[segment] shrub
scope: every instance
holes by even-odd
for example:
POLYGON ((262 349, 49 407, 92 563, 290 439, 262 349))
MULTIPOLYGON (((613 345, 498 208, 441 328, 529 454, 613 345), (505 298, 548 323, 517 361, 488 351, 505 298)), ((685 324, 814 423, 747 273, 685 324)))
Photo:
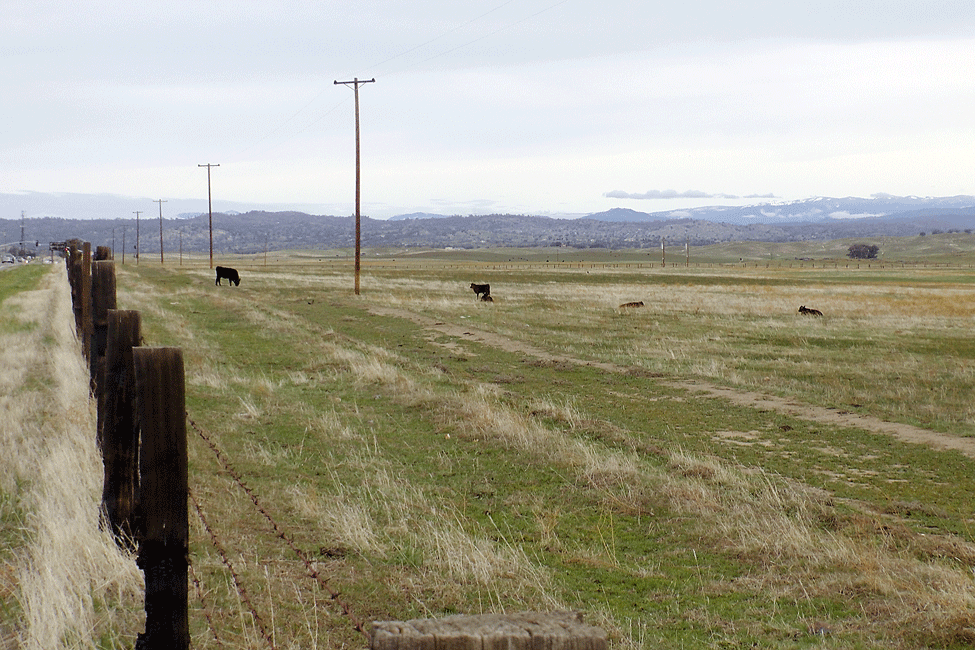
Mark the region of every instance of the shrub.
POLYGON ((847 255, 853 259, 876 259, 880 248, 874 245, 859 243, 850 246, 847 255))

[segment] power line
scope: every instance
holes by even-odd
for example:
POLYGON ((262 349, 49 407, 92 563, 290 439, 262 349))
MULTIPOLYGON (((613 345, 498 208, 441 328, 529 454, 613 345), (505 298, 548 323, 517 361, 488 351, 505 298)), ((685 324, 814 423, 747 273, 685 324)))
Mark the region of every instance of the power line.
POLYGON ((442 33, 434 38, 406 50, 383 61, 372 66, 368 69, 376 68, 429 45, 465 27, 474 23, 492 13, 499 10, 515 0, 509 0, 500 5, 462 24, 448 30, 442 33))
MULTIPOLYGON (((435 59, 445 56, 517 26, 568 2, 570 0, 560 0, 528 16, 506 24, 500 28, 417 62, 389 74, 400 74, 435 59)), ((374 69, 428 46, 487 17, 514 2, 514 0, 507 0, 493 8, 463 23, 448 29, 435 37, 401 52, 367 68, 374 69)), ((324 88, 304 105, 262 137, 233 156, 235 158, 252 149, 273 136, 316 103, 325 93, 324 88)), ((293 139, 336 111, 345 101, 333 106, 300 129, 264 150, 264 154, 293 139)))
POLYGON ((144 211, 134 211, 137 217, 137 236, 135 248, 136 254, 137 265, 139 264, 140 256, 140 234, 139 225, 140 227, 139 215, 144 211))
POLYGON ((164 263, 163 240, 163 228, 162 207, 162 203, 169 201, 159 199, 161 200, 156 200, 152 201, 159 204, 159 214, 160 236, 160 249, 161 265, 165 264, 164 263))
POLYGON ((334 81, 334 85, 352 85, 355 96, 355 133, 356 155, 355 226, 355 261, 354 265, 355 273, 355 296, 360 294, 359 280, 360 276, 360 243, 361 239, 360 214, 360 141, 359 108, 358 90, 360 85, 375 82, 375 78, 361 81, 354 77, 354 81, 334 81))
POLYGON ((209 248, 210 268, 213 269, 213 239, 212 216, 212 203, 211 180, 211 168, 221 166, 218 164, 211 164, 199 164, 198 167, 207 167, 208 185, 208 195, 209 217, 209 237, 210 241, 209 248))

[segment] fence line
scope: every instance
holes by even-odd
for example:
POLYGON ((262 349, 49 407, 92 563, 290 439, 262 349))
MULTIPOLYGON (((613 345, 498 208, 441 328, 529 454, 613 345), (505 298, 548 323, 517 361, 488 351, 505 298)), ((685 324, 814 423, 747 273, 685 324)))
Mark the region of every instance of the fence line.
MULTIPOLYGON (((138 547, 138 564, 146 576, 145 633, 137 635, 136 649, 188 650, 190 643, 188 620, 189 584, 192 580, 214 639, 222 646, 204 597, 202 586, 190 563, 188 505, 190 501, 269 648, 276 650, 273 633, 256 610, 244 584, 188 483, 187 422, 204 441, 222 466, 245 493, 279 539, 285 543, 350 622, 375 648, 376 638, 295 541, 294 537, 282 528, 210 436, 190 418, 185 405, 185 371, 181 348, 153 348, 142 346, 140 313, 116 310, 115 268, 109 249, 100 246, 93 266, 90 243, 74 241, 67 248, 67 265, 77 332, 90 370, 92 391, 98 405, 97 439, 102 450, 105 467, 102 507, 120 545, 138 547)), ((425 648, 424 642, 404 637, 401 646, 388 626, 383 631, 383 648, 425 648)), ((549 645, 553 648, 582 647, 577 640, 591 637, 587 632, 549 645)), ((472 646, 483 632, 476 628, 464 633, 465 647, 472 646)), ((600 640, 593 648, 605 649, 605 637, 600 640)))
POLYGON ((212 610, 205 599, 202 585, 195 571, 192 562, 189 565, 189 574, 192 581, 205 618, 214 640, 219 647, 224 647, 222 642, 216 630, 212 615, 212 610))
POLYGON ((247 591, 221 543, 206 518, 200 505, 193 493, 189 491, 189 497, 213 545, 220 556, 222 561, 229 571, 238 592, 242 600, 249 610, 262 636, 272 650, 276 650, 272 635, 268 631, 263 619, 258 613, 247 591))
POLYGON ((293 536, 285 532, 270 513, 264 508, 255 492, 245 484, 241 475, 234 467, 212 439, 192 418, 187 417, 189 424, 210 448, 218 460, 234 481, 248 496, 257 510, 268 522, 276 536, 287 544, 292 551, 304 564, 309 575, 318 582, 319 586, 329 593, 331 600, 338 605, 357 631, 364 635, 368 641, 372 640, 370 632, 361 619, 354 614, 349 606, 341 597, 341 593, 335 590, 329 583, 327 579, 323 578, 307 555, 294 541, 293 536))
MULTIPOLYGON (((67 264, 76 328, 90 370, 92 390, 98 406, 97 440, 102 451, 105 468, 102 509, 120 545, 138 549, 139 565, 146 575, 146 632, 138 637, 136 648, 188 648, 188 584, 190 580, 187 505, 190 501, 266 642, 274 650, 273 631, 269 631, 199 503, 188 487, 186 436, 187 420, 213 451, 218 460, 248 496, 274 532, 304 564, 308 573, 341 609, 358 631, 371 641, 369 631, 335 589, 316 570, 313 562, 271 515, 216 444, 189 416, 185 408, 185 375, 181 348, 143 348, 140 312, 116 310, 115 266, 109 251, 100 246, 93 264, 90 243, 72 241, 67 248, 67 264)), ((191 576, 205 609, 198 576, 191 576)), ((211 630, 217 638, 212 618, 204 612, 211 630)))
POLYGON ((185 409, 185 372, 181 348, 150 348, 141 346, 140 321, 138 315, 125 326, 121 324, 127 312, 116 311, 115 267, 108 249, 100 246, 93 265, 90 243, 73 240, 67 247, 67 265, 77 332, 90 372, 91 391, 98 406, 97 438, 105 465, 102 508, 120 546, 138 548, 137 563, 145 577, 145 632, 137 635, 135 649, 187 650, 190 643, 188 621, 188 529, 187 490, 188 484, 185 409), (109 339, 115 347, 109 352, 109 339))

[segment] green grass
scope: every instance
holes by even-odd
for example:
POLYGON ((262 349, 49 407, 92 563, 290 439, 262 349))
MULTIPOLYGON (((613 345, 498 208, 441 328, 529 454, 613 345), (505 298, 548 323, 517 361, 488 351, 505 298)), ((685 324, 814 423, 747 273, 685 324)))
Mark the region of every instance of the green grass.
MULTIPOLYGON (((970 574, 975 561, 971 524, 972 459, 877 435, 701 397, 671 380, 693 378, 853 410, 963 436, 971 434, 971 308, 958 303, 972 279, 963 267, 939 271, 714 267, 684 269, 616 268, 613 253, 565 252, 580 268, 544 268, 551 251, 480 251, 387 255, 364 266, 362 297, 352 296, 348 263, 317 262, 315 255, 269 266, 241 264, 241 287, 214 287, 207 268, 126 267, 119 272, 120 308, 141 309, 147 343, 183 346, 188 372, 187 411, 210 435, 358 615, 369 620, 562 606, 581 609, 622 647, 965 647, 970 641, 970 574), (582 362, 546 359, 474 340, 480 330, 582 362), (497 303, 475 303, 467 283, 489 280, 497 303), (797 305, 824 306, 828 318, 810 321, 794 315, 797 305), (461 328, 450 334, 415 323, 410 314, 461 328), (648 308, 621 315, 617 303, 644 298, 648 308), (405 317, 378 316, 372 308, 398 309, 405 317), (585 362, 616 364, 622 371, 607 371, 585 362)), ((304 647, 361 646, 363 641, 320 593, 296 561, 198 438, 191 440, 191 483, 264 616, 274 615, 278 644, 304 647)), ((196 523, 191 551, 221 638, 235 648, 257 642, 225 570, 196 523)), ((193 603, 194 644, 212 643, 199 600, 193 603)))
POLYGON ((6 302, 8 298, 36 288, 47 269, 40 264, 33 265, 20 265, 0 273, 0 334, 13 333, 33 328, 35 324, 30 321, 12 318, 12 311, 21 308, 6 302))
POLYGON ((21 292, 36 288, 41 278, 49 269, 39 264, 32 265, 20 265, 3 271, 0 275, 0 305, 8 298, 21 292))

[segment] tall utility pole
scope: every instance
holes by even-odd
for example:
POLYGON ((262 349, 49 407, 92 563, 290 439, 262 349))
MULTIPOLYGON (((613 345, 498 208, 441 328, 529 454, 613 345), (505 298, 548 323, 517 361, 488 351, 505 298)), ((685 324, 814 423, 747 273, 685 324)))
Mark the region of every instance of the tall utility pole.
POLYGON ((161 265, 164 264, 163 237, 163 230, 162 207, 162 203, 168 201, 162 200, 155 200, 159 205, 159 213, 160 235, 160 247, 161 265))
POLYGON ((375 82, 375 78, 368 80, 359 80, 355 77, 353 81, 334 81, 334 85, 352 85, 355 97, 355 128, 356 150, 356 172, 355 229, 355 296, 360 294, 359 280, 360 276, 360 243, 361 239, 360 214, 360 139, 358 85, 375 82))
POLYGON ((206 167, 208 171, 208 193, 209 215, 209 231, 210 241, 209 250, 210 268, 214 269, 213 256, 213 240, 212 217, 212 204, 211 181, 211 175, 210 173, 211 167, 219 167, 219 164, 199 164, 198 167, 206 167))
POLYGON ((137 265, 139 264, 140 258, 140 225, 139 216, 143 211, 134 211, 137 217, 137 232, 135 248, 137 265))

